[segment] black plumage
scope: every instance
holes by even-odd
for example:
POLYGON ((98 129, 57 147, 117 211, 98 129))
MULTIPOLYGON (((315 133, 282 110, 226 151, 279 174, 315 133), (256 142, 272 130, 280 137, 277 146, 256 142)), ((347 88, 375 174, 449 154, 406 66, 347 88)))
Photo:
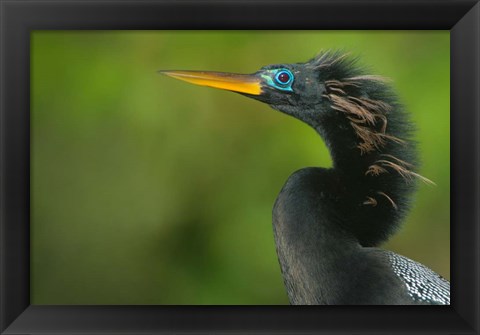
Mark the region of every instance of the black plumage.
POLYGON ((165 74, 197 84, 231 90, 266 103, 275 109, 299 119, 314 128, 326 143, 333 160, 333 168, 306 168, 293 173, 286 182, 276 200, 273 210, 273 227, 278 257, 289 299, 292 304, 449 304, 449 283, 429 269, 404 257, 376 248, 397 230, 408 212, 417 181, 432 182, 418 174, 417 144, 413 141, 414 127, 387 80, 379 76, 371 75, 357 65, 357 60, 339 52, 324 52, 306 63, 268 65, 252 75, 238 75, 222 73, 185 71, 164 71, 165 74))

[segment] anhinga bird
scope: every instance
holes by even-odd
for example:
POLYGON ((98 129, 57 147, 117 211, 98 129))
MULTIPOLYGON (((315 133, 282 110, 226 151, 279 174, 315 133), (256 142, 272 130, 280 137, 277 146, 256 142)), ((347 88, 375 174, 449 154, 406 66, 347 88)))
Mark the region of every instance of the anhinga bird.
POLYGON ((276 199, 273 211, 273 227, 277 252, 290 304, 450 304, 450 283, 425 266, 395 253, 376 248, 395 232, 408 211, 417 180, 430 181, 416 172, 416 146, 411 139, 413 127, 406 113, 386 80, 379 76, 365 74, 352 58, 338 52, 323 52, 306 63, 268 65, 251 75, 197 71, 160 71, 166 75, 195 84, 233 91, 268 104, 273 108, 301 120, 315 129, 325 142, 332 157, 333 167, 328 169, 313 167, 301 169, 290 176, 276 199))

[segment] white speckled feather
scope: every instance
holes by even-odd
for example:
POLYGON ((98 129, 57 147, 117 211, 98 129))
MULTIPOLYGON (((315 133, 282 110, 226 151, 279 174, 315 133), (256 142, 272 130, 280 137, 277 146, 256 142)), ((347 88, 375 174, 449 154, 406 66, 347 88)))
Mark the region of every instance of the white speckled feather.
POLYGON ((407 258, 391 252, 386 252, 394 272, 405 284, 409 294, 414 301, 446 305, 450 305, 450 283, 445 279, 430 269, 423 265, 407 258))

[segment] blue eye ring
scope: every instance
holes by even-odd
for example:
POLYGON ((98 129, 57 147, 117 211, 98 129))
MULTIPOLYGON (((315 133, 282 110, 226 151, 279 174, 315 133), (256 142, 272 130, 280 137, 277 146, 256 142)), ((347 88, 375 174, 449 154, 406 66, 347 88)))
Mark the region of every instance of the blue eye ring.
POLYGON ((278 90, 284 91, 293 92, 292 85, 294 80, 294 76, 292 72, 284 67, 279 69, 266 70, 260 75, 265 81, 267 85, 272 87, 278 90), (280 80, 280 76, 287 74, 289 77, 288 81, 283 82, 280 80))
POLYGON ((294 76, 292 72, 290 70, 286 69, 281 69, 276 73, 274 78, 277 84, 285 88, 285 87, 289 87, 289 86, 293 81, 294 76), (286 74, 288 76, 288 80, 282 80, 282 76, 283 78, 286 74))

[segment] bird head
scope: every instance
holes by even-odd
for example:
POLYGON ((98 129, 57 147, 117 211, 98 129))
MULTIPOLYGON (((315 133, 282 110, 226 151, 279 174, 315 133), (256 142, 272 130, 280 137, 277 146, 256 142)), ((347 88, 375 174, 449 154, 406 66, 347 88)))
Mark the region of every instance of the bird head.
POLYGON ((383 77, 364 74, 361 68, 356 65, 356 59, 341 52, 325 51, 307 62, 301 63, 266 65, 253 74, 239 74, 220 72, 192 71, 159 71, 164 74, 194 84, 232 91, 268 104, 273 108, 303 121, 318 131, 330 148, 334 162, 342 159, 339 154, 347 161, 351 160, 350 149, 354 150, 362 156, 367 153, 379 151, 389 142, 402 141, 394 134, 405 132, 401 130, 396 132, 395 125, 405 123, 401 120, 392 124, 387 118, 402 118, 401 112, 398 117, 389 112, 398 107, 395 97, 383 77), (340 150, 334 150, 328 143, 335 143, 340 150), (387 133, 387 122, 390 129, 387 133))
POLYGON ((265 66, 252 74, 240 74, 220 72, 200 71, 159 71, 163 74, 194 84, 232 91, 268 104, 273 108, 313 125, 318 119, 317 111, 322 110, 322 105, 327 103, 325 95, 325 77, 317 57, 310 61, 305 63, 279 64, 265 66))
MULTIPOLYGON (((366 154, 377 154, 390 149, 384 147, 405 143, 401 137, 408 136, 410 125, 395 95, 383 77, 366 74, 356 63, 356 59, 341 52, 324 51, 309 61, 302 63, 278 64, 265 66, 253 74, 239 74, 220 72, 194 71, 159 71, 164 74, 194 84, 232 91, 268 104, 273 108, 301 120, 316 129, 323 138, 330 150, 334 163, 343 161, 344 166, 351 166, 352 154, 362 157, 366 154)), ((362 165, 371 164, 363 161, 362 165)))

